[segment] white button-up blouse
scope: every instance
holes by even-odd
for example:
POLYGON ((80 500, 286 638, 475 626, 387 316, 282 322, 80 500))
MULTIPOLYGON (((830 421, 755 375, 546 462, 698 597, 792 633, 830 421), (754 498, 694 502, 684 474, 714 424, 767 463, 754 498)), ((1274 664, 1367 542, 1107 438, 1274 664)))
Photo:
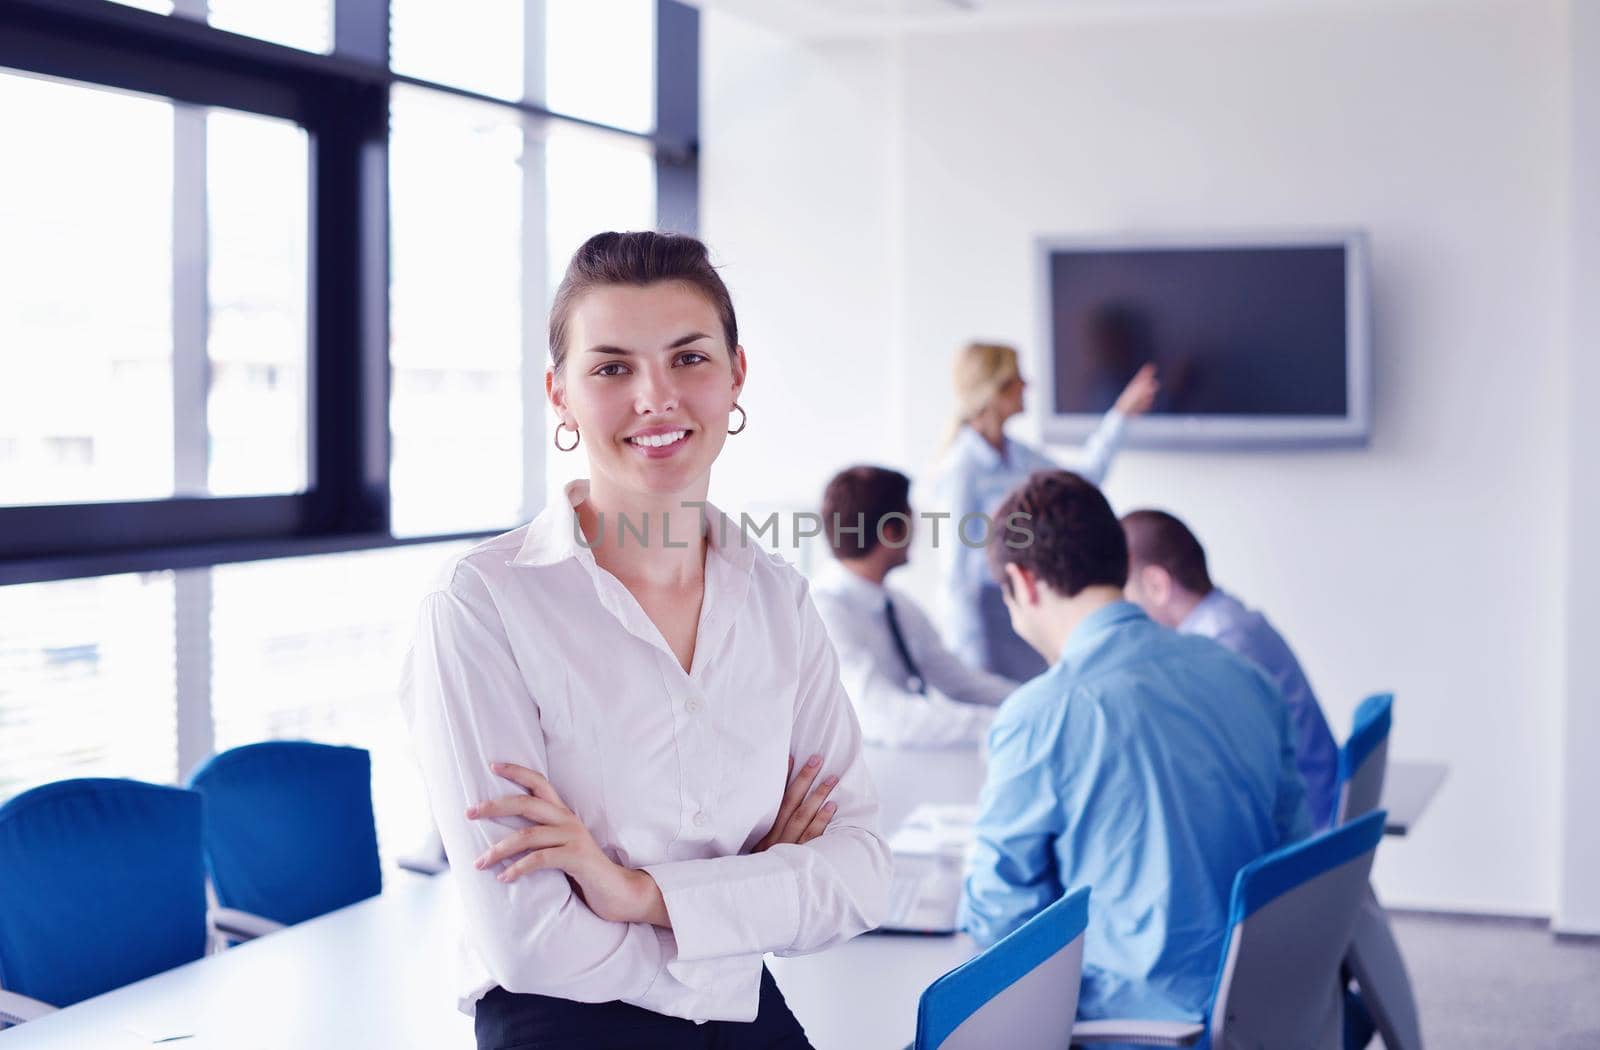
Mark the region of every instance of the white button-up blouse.
POLYGON ((755 1018, 763 953, 802 954, 826 948, 876 926, 885 911, 891 860, 879 832, 877 798, 862 759, 860 730, 839 678, 838 662, 801 576, 708 505, 704 594, 692 666, 687 674, 657 629, 622 583, 598 565, 578 529, 574 508, 588 496, 581 480, 530 524, 478 545, 451 564, 438 588, 424 598, 404 677, 402 700, 430 801, 462 901, 467 964, 462 1005, 466 1011, 491 987, 590 1002, 620 1000, 661 1013, 698 1020, 755 1018), (520 790, 489 770, 493 761, 518 763, 543 772, 613 861, 649 872, 661 890, 673 928, 605 921, 589 911, 560 871, 538 871, 505 885, 472 861, 523 820, 467 820, 468 805, 520 790), (783 844, 756 854, 748 851, 771 828, 785 788, 787 757, 815 754, 840 780, 830 797, 838 806, 825 833, 805 845, 783 844))

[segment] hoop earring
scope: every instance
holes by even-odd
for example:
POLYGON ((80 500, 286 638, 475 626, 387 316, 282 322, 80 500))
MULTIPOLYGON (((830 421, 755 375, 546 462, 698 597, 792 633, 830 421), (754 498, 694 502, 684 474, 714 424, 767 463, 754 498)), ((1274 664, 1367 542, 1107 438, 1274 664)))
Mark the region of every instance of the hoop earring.
POLYGON ((554 444, 557 449, 564 452, 569 452, 575 449, 581 441, 581 436, 576 428, 567 428, 565 422, 558 422, 554 435, 554 444), (567 446, 562 446, 560 442, 560 433, 563 428, 570 429, 574 435, 574 439, 571 445, 567 446))
POLYGON ((746 427, 748 420, 745 410, 735 402, 733 408, 740 412, 741 417, 741 421, 737 428, 728 430, 728 435, 735 435, 741 433, 746 427))

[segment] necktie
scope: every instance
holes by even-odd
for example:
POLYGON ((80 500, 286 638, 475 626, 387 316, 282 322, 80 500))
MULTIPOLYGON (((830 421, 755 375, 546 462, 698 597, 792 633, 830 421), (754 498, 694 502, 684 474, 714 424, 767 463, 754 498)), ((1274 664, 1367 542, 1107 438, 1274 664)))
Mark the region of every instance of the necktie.
POLYGON ((908 672, 907 688, 916 693, 926 696, 926 685, 904 639, 893 604, 892 598, 886 595, 884 609, 891 636, 896 649, 908 672))

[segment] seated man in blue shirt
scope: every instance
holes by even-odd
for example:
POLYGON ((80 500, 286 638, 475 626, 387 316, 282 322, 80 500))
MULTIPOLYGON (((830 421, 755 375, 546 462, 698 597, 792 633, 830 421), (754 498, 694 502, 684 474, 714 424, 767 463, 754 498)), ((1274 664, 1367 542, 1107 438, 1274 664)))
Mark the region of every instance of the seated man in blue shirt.
POLYGON ((989 556, 1018 634, 1054 665, 1003 702, 990 733, 990 757, 961 908, 961 924, 982 946, 992 944, 1064 894, 1087 885, 1091 890, 1079 1018, 1199 1019, 1213 988, 1233 880, 1241 866, 1311 830, 1284 701, 1261 671, 1211 640, 1170 632, 1123 598, 1128 554, 1121 526, 1100 491, 1074 473, 1037 472, 1002 502, 991 530, 989 556))
POLYGON ((1130 556, 1127 595, 1155 621, 1183 633, 1209 637, 1260 666, 1275 683, 1288 703, 1296 743, 1298 767, 1306 784, 1310 812, 1315 826, 1324 828, 1334 817, 1338 749, 1318 702, 1292 650, 1265 617, 1212 584, 1204 550, 1192 532, 1177 517, 1160 510, 1136 510, 1121 518, 1130 556))

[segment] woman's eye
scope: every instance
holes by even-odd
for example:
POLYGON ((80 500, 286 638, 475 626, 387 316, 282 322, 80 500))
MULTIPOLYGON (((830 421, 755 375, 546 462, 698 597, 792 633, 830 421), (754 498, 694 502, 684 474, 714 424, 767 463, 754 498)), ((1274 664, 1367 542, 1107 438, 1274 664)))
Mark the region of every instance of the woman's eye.
POLYGON ((625 366, 617 362, 611 362, 601 366, 595 370, 594 374, 601 376, 617 376, 625 374, 626 371, 625 366))
POLYGON ((704 354, 692 351, 682 354, 678 359, 678 363, 683 364, 698 364, 710 360, 704 354))

